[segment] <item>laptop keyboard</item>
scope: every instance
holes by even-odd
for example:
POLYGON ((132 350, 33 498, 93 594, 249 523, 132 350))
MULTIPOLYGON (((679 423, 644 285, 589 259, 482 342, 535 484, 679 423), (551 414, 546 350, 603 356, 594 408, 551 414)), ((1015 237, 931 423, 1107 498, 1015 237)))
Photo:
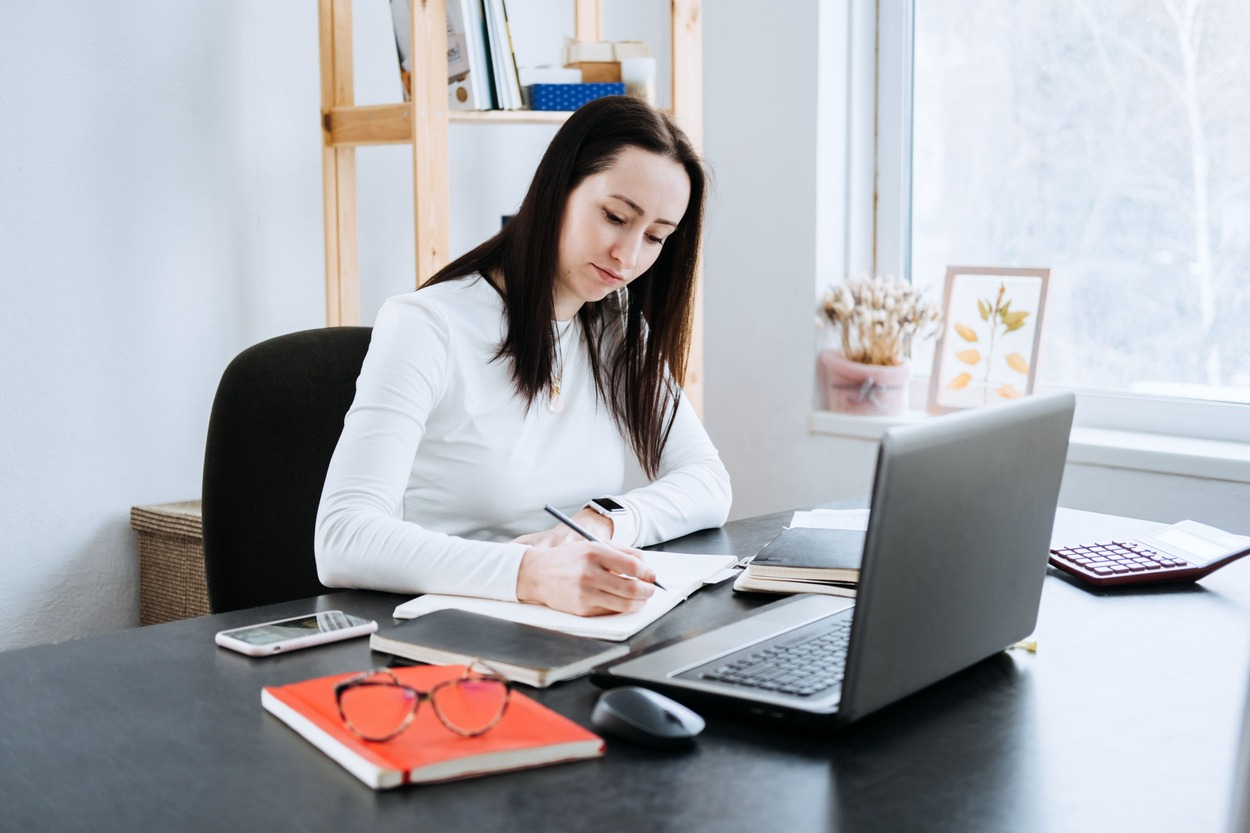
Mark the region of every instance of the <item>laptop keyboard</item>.
POLYGON ((844 673, 847 648, 850 636, 851 616, 843 616, 830 622, 828 629, 791 643, 773 644, 734 655, 700 673, 700 677, 718 682, 801 696, 818 694, 840 684, 844 673))

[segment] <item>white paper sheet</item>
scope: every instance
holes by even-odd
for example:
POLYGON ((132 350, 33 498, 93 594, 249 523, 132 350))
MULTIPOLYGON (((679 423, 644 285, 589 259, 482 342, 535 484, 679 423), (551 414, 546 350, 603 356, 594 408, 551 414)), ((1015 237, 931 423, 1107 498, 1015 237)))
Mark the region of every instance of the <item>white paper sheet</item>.
POLYGON ((867 531, 869 508, 858 509, 795 511, 791 522, 790 527, 838 529, 867 531))

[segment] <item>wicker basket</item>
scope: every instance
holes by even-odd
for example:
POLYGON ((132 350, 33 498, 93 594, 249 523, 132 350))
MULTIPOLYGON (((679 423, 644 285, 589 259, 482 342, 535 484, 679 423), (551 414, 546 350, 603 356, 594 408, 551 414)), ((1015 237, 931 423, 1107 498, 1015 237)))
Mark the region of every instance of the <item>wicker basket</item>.
POLYGON ((140 580, 140 623, 146 625, 196 617, 210 613, 206 586, 202 540, 201 503, 197 500, 131 508, 130 523, 139 536, 140 580))

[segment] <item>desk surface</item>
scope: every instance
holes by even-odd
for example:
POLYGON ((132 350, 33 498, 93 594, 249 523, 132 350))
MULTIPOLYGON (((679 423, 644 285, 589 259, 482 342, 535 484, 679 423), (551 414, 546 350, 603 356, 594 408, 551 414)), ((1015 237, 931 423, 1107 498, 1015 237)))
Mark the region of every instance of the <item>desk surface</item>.
MULTIPOLYGON (((213 634, 222 628, 335 608, 387 621, 399 596, 355 591, 0 654, 0 816, 6 829, 436 831, 844 831, 1211 831, 1223 829, 1250 657, 1250 562, 1238 562, 1190 587, 1105 591, 1089 590, 1053 571, 1047 578, 1037 633, 1040 651, 1003 653, 837 734, 807 736, 712 714, 695 748, 677 755, 610 740, 605 758, 451 783, 375 793, 260 708, 260 687, 383 664, 362 639, 257 661, 214 646, 213 634)), ((703 590, 631 641, 641 648, 719 624, 775 598, 733 593, 728 584, 703 590)), ((737 522, 672 543, 673 549, 748 554, 758 550, 789 519, 786 513, 737 522)), ((599 691, 583 678, 531 695, 586 726, 599 691)), ((1092 533, 1138 531, 1143 523, 1061 510, 1055 537, 1072 544, 1092 533)))

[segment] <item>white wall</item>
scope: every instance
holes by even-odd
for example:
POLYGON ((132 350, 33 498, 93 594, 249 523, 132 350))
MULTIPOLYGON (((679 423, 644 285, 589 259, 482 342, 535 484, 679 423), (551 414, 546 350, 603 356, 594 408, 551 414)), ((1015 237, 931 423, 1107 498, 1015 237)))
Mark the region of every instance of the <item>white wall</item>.
MULTIPOLYGON (((0 4, 0 279, 6 303, 0 355, 0 650, 137 625, 137 550, 127 517, 131 506, 198 497, 204 435, 216 380, 231 357, 259 339, 324 324, 318 60, 316 4, 303 0, 0 4)), ((846 96, 839 58, 817 64, 816 35, 846 9, 842 3, 792 0, 785 15, 762 14, 755 1, 717 0, 704 8, 706 154, 716 176, 706 253, 706 421, 735 479, 735 517, 867 492, 874 444, 811 436, 813 276, 829 281, 845 259, 839 161, 818 163, 820 147, 838 147, 838 102, 846 96)), ((552 128, 452 127, 453 252, 487 235, 517 202, 552 128)), ((359 156, 362 293, 366 324, 383 299, 412 285, 411 174, 405 147, 362 149, 359 156)), ((396 101, 398 90, 387 8, 380 0, 356 3, 357 101, 396 101)), ((1175 482, 1099 470, 1082 474, 1076 500, 1163 508, 1175 482)), ((525 62, 555 61, 552 20, 572 31, 571 2, 528 0, 515 6, 514 33, 525 62)), ((666 3, 605 2, 605 34, 610 38, 642 38, 667 51, 666 3)), ((1217 488, 1210 503, 1226 513, 1245 506, 1244 490, 1217 488)), ((1206 481, 1185 482, 1188 505, 1204 504, 1206 481)))
MULTIPOLYGON (((129 507, 199 497, 204 434, 216 384, 228 360, 249 345, 277 334, 324 325, 323 253, 317 7, 307 0, 220 0, 154 4, 140 0, 0 4, 0 280, 7 306, 0 347, 0 650, 138 625, 137 539, 128 523, 129 507)), ((554 127, 505 128, 456 125, 451 128, 454 253, 497 230, 500 215, 515 209, 554 127)), ((401 146, 361 149, 358 158, 363 319, 368 324, 384 298, 411 288, 413 270, 410 150, 401 146)), ((401 96, 386 0, 356 3, 353 29, 357 103, 396 101, 401 96)), ((574 31, 571 1, 527 0, 513 11, 513 29, 522 63, 556 63, 563 36, 574 31)), ((604 2, 605 36, 648 39, 661 54, 668 49, 667 3, 604 2)))
POLYGON ((831 2, 820 16, 816 0, 788 3, 786 15, 762 14, 750 0, 725 0, 704 6, 706 156, 715 176, 715 191, 705 251, 706 391, 705 421, 732 475, 735 493, 734 518, 867 493, 876 443, 811 436, 808 430, 815 380, 815 286, 840 280, 846 263, 844 133, 846 92, 845 55, 818 57, 817 42, 822 37, 840 47, 836 15, 846 16, 844 4, 831 2))
POLYGON ((1244 534, 1250 533, 1250 486, 1242 482, 1169 474, 1104 466, 1068 463, 1059 502, 1063 506, 1172 523, 1186 519, 1192 519, 1244 534))
POLYGON ((47 641, 137 624, 136 541, 127 523, 130 505, 198 497, 205 426, 216 380, 229 357, 252 341, 322 323, 318 98, 315 5, 306 3, 5 3, 0 6, 0 258, 6 307, 0 342, 4 392, 0 404, 0 648, 47 641))

